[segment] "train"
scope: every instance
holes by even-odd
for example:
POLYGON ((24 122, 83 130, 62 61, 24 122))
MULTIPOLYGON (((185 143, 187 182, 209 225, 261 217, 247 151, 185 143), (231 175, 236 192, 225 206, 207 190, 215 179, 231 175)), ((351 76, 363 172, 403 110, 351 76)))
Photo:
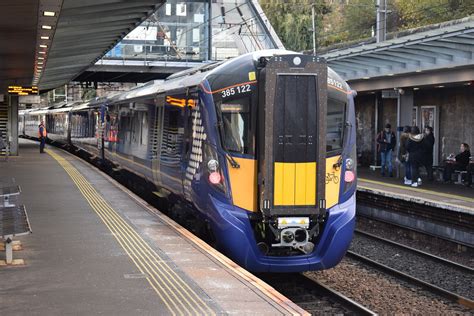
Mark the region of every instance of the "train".
POLYGON ((80 149, 120 170, 144 180, 156 196, 166 200, 170 211, 193 214, 194 223, 206 228, 218 249, 244 268, 254 272, 298 272, 327 269, 336 266, 343 257, 351 242, 355 225, 355 196, 357 181, 355 112, 354 99, 356 92, 319 57, 282 50, 268 50, 245 54, 231 59, 176 73, 162 81, 153 81, 125 92, 87 102, 65 103, 48 108, 20 111, 19 128, 21 136, 37 138, 39 122, 44 121, 50 141, 80 149))

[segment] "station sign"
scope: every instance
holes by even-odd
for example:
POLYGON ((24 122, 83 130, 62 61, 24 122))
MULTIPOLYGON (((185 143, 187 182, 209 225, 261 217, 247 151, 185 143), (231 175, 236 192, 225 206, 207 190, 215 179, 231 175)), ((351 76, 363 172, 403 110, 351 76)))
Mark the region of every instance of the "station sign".
POLYGON ((38 93, 38 88, 35 86, 28 87, 18 86, 8 86, 8 93, 10 94, 22 96, 31 95, 37 95, 38 93))
POLYGON ((399 93, 398 90, 382 90, 382 98, 385 99, 397 99, 399 97, 399 93))

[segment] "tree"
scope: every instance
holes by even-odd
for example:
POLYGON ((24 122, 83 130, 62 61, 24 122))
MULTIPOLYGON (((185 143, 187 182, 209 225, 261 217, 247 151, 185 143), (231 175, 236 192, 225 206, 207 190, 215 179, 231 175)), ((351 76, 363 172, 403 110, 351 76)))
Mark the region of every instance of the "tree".
POLYGON ((394 0, 394 9, 397 10, 400 18, 398 25, 400 29, 405 29, 417 27, 461 18, 474 14, 474 1, 470 0, 426 0, 422 1, 402 0, 394 0))
MULTIPOLYGON (((337 43, 358 40, 371 37, 376 25, 376 0, 293 0, 260 0, 263 9, 286 48, 297 51, 308 50, 312 49, 312 33, 311 6, 315 5, 317 16, 317 36, 318 47, 327 46, 337 43)), ((387 18, 387 32, 393 32, 461 18, 474 14, 474 0, 387 0, 388 11, 387 18)))
POLYGON ((314 5, 318 17, 316 30, 322 26, 322 15, 329 13, 330 7, 322 0, 314 0, 316 1, 304 0, 300 1, 296 0, 261 0, 260 3, 265 13, 269 19, 272 25, 287 49, 298 51, 307 50, 311 49, 312 45, 312 22, 311 7, 314 5))

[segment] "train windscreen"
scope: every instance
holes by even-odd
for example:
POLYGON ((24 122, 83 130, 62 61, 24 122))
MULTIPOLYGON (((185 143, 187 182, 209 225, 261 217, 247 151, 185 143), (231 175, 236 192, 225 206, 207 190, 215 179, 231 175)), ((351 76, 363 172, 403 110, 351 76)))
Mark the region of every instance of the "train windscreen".
POLYGON ((221 119, 220 126, 221 141, 224 149, 229 152, 244 154, 252 154, 251 122, 250 117, 250 97, 246 97, 228 101, 226 100, 217 102, 216 106, 221 119))
POLYGON ((345 103, 330 98, 328 99, 327 114, 327 126, 326 143, 327 153, 336 153, 342 151, 343 141, 344 122, 345 114, 345 103))

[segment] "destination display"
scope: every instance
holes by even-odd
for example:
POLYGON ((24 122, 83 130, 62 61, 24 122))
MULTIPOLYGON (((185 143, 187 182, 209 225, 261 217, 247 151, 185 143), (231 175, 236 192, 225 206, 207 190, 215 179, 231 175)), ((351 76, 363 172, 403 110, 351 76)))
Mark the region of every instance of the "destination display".
POLYGON ((8 93, 10 94, 22 96, 31 95, 37 95, 38 93, 38 88, 35 86, 30 87, 16 86, 8 86, 8 93))

